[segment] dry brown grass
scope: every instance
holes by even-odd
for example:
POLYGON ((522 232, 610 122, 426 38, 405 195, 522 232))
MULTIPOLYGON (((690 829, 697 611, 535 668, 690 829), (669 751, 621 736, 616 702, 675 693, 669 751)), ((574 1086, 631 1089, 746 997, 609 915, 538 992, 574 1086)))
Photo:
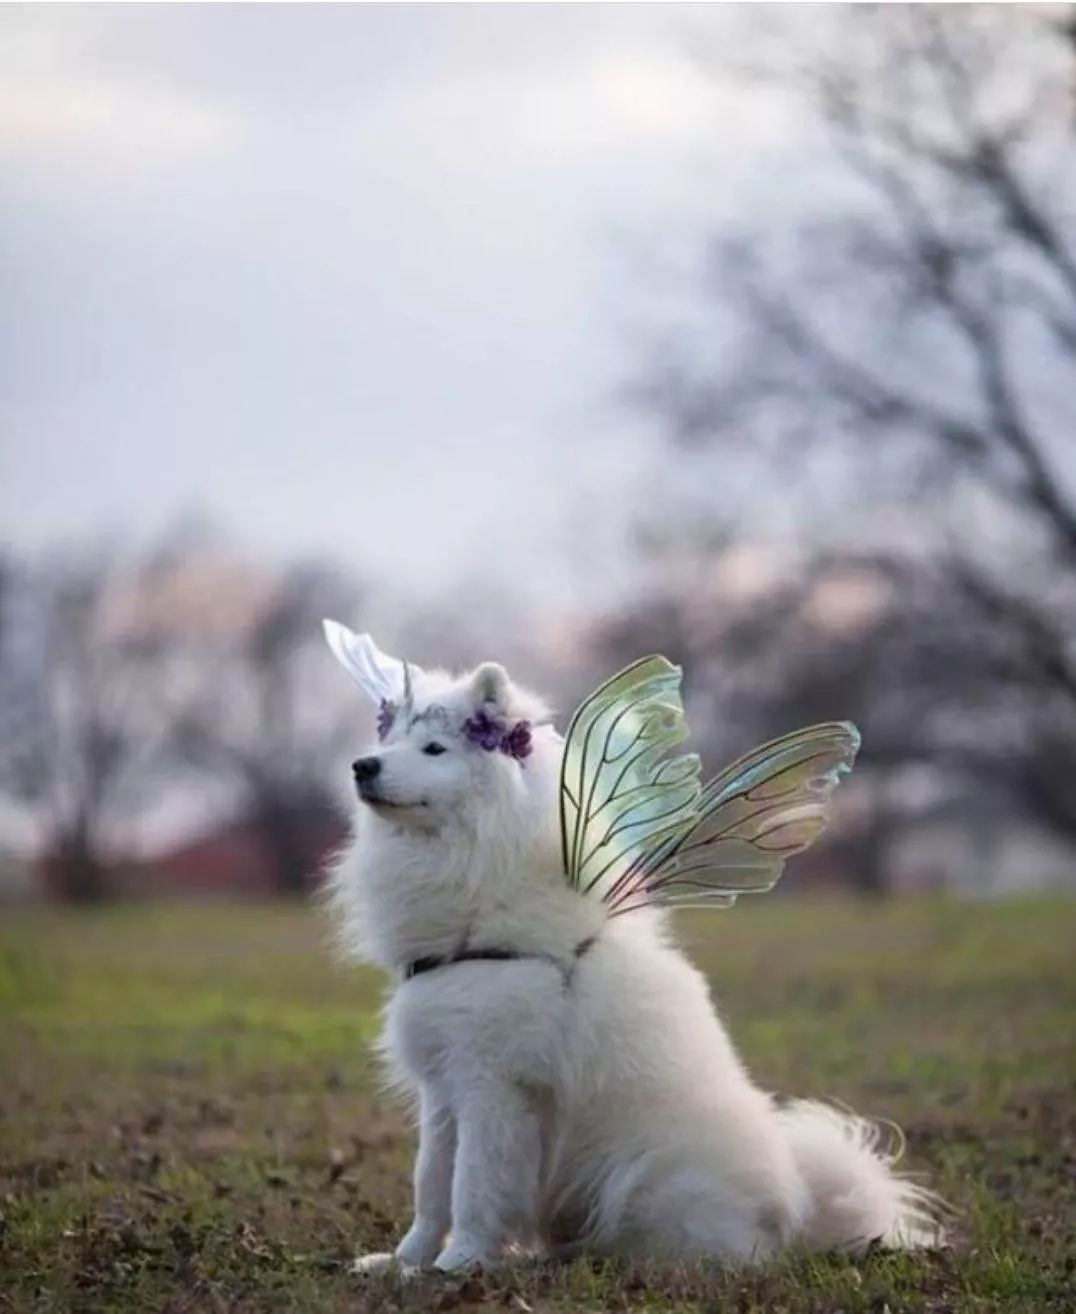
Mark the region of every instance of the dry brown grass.
POLYGON ((406 1224, 411 1135, 401 1114, 380 1098, 365 1048, 376 1022, 377 978, 333 964, 315 914, 290 908, 143 907, 79 914, 38 910, 6 916, 0 942, 0 1307, 23 1311, 200 1311, 673 1310, 855 1314, 913 1311, 1033 1314, 1076 1309, 1076 904, 1058 901, 972 907, 941 902, 869 906, 774 899, 684 922, 684 937, 710 974, 741 1048, 759 1077, 772 1088, 837 1097, 904 1123, 912 1166, 925 1170, 962 1211, 953 1249, 932 1256, 793 1257, 758 1270, 653 1268, 582 1262, 401 1286, 390 1279, 361 1283, 346 1272, 355 1252, 390 1246, 406 1224))

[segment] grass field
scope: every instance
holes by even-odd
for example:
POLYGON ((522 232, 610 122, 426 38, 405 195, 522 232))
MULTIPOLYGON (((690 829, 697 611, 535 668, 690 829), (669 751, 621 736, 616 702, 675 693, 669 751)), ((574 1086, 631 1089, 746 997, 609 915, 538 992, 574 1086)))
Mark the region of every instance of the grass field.
POLYGON ((357 1251, 389 1248, 407 1224, 411 1138, 404 1116, 380 1098, 366 1046, 376 1027, 379 978, 332 962, 317 914, 283 907, 136 907, 89 913, 4 910, 0 938, 0 1311, 213 1311, 682 1310, 829 1314, 1076 1310, 1076 903, 1040 902, 983 906, 924 901, 875 907, 775 899, 683 921, 683 939, 709 974, 741 1048, 761 1082, 775 1089, 841 1097, 862 1111, 896 1118, 908 1133, 909 1157, 961 1210, 952 1249, 931 1256, 793 1257, 761 1270, 665 1269, 579 1262, 407 1285, 351 1278, 346 1267, 357 1251))

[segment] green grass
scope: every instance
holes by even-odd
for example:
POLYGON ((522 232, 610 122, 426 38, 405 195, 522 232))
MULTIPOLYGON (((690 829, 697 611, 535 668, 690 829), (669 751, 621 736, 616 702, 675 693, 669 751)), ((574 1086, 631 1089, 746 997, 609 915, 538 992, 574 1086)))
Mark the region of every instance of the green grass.
POLYGON ((0 1311, 226 1311, 655 1310, 849 1314, 1072 1311, 1076 1302, 1076 905, 1060 901, 978 906, 936 901, 874 906, 775 899, 683 920, 683 940, 713 981, 725 1017, 758 1079, 773 1089, 841 1098, 866 1113, 896 1118, 908 1133, 910 1159, 960 1210, 953 1247, 931 1256, 793 1257, 763 1269, 669 1268, 577 1262, 403 1286, 388 1278, 363 1283, 346 1273, 354 1253, 390 1247, 407 1222, 411 1136, 404 1116, 381 1096, 366 1046, 376 1031, 380 979, 334 962, 317 914, 281 907, 133 907, 89 913, 6 909, 0 933, 0 1311))

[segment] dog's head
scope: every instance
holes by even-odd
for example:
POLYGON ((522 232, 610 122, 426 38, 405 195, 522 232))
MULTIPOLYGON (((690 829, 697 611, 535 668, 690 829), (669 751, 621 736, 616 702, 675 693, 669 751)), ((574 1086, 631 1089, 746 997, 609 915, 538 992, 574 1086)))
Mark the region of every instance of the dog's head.
POLYGON ((558 741, 545 709, 535 698, 514 685, 501 665, 487 662, 461 679, 418 668, 382 654, 366 635, 355 635, 332 622, 326 622, 326 634, 333 652, 378 708, 378 739, 355 760, 352 767, 358 799, 378 818, 400 828, 432 831, 463 823, 478 832, 491 813, 503 816, 519 808, 528 809, 548 773, 549 748, 558 741))

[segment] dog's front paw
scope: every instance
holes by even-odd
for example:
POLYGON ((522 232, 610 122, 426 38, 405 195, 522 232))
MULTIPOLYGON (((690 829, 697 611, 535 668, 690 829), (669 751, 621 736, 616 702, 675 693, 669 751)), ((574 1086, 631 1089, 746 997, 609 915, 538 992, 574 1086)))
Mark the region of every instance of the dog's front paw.
POLYGON ((434 1260, 434 1267, 442 1272, 451 1273, 465 1272, 482 1267, 488 1268, 493 1265, 493 1258, 484 1247, 474 1244, 468 1244, 465 1239, 453 1240, 434 1260))
POLYGON ((355 1258, 350 1270, 353 1275, 368 1277, 377 1276, 392 1271, 398 1272, 400 1276, 409 1277, 420 1272, 417 1266, 400 1260, 396 1252, 374 1252, 355 1258))
POLYGON ((444 1239, 444 1229, 437 1231, 424 1226, 416 1221, 398 1245, 394 1255, 400 1266, 429 1267, 438 1254, 444 1239))

